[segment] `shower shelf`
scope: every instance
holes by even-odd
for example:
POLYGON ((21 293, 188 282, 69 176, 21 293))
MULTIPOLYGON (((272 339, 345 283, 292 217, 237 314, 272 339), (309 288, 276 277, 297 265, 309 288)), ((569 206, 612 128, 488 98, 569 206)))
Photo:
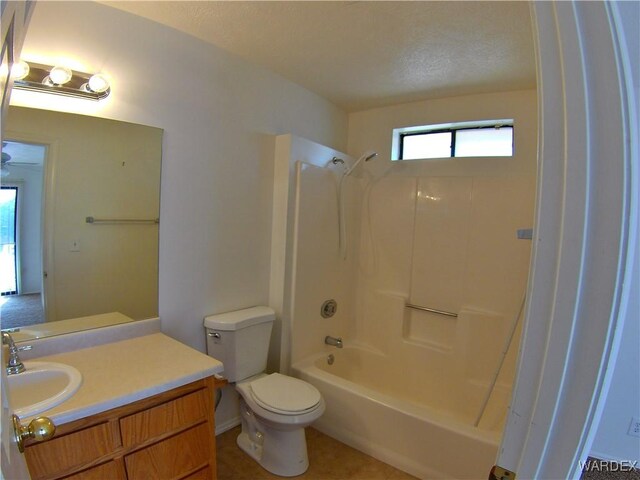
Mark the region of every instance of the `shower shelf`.
POLYGON ((407 308, 424 311, 431 313, 457 318, 458 314, 457 313, 449 312, 422 306, 406 303, 405 306, 407 308))

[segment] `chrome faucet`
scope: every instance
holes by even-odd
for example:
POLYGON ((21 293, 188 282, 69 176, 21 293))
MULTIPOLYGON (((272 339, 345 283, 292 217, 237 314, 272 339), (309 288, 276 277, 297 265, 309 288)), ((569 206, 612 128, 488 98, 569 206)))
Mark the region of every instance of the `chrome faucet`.
MULTIPOLYGON (((16 346, 10 334, 6 332, 2 332, 2 344, 6 344, 8 347, 9 358, 7 363, 6 368, 7 375, 11 375, 20 373, 25 371, 26 369, 24 365, 20 359, 18 353, 21 349, 16 346)), ((23 348, 26 349, 31 349, 29 348, 23 348)))
POLYGON ((325 344, 337 347, 338 348, 343 348, 343 345, 342 338, 338 337, 338 338, 327 336, 325 338, 325 344))

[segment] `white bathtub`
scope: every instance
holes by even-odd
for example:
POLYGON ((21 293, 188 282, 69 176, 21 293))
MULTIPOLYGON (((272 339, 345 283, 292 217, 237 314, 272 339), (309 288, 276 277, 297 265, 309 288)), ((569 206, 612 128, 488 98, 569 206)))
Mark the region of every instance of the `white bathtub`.
POLYGON ((496 457, 501 432, 496 425, 493 430, 472 427, 472 414, 456 411, 455 405, 469 402, 447 401, 447 395, 440 395, 445 389, 436 382, 423 396, 411 391, 411 379, 399 379, 397 374, 392 378, 385 367, 385 356, 360 348, 347 346, 294 363, 291 374, 316 386, 326 401, 326 412, 314 425, 319 430, 351 446, 415 476, 426 479, 445 478, 470 479, 486 479, 496 457), (327 358, 330 352, 334 357, 334 365, 328 365, 327 358), (408 388, 402 389, 397 386, 405 384, 408 388))

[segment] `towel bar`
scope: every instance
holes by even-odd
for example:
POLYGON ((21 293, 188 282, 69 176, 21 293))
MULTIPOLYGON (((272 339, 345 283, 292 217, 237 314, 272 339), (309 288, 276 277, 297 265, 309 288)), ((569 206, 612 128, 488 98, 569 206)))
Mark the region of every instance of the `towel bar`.
POLYGON ((408 308, 424 311, 441 315, 453 317, 458 317, 458 313, 449 312, 441 310, 431 308, 407 303, 404 307, 408 308))

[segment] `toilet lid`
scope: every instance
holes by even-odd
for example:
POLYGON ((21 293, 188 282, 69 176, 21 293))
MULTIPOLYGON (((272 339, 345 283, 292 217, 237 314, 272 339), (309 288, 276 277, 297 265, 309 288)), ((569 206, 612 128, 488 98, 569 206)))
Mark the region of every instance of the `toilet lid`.
POLYGON ((253 398, 260 406, 268 410, 278 413, 289 414, 297 414, 304 413, 312 409, 320 402, 321 398, 320 392, 313 386, 308 383, 301 380, 276 373, 275 373, 251 382, 250 387, 253 398))

